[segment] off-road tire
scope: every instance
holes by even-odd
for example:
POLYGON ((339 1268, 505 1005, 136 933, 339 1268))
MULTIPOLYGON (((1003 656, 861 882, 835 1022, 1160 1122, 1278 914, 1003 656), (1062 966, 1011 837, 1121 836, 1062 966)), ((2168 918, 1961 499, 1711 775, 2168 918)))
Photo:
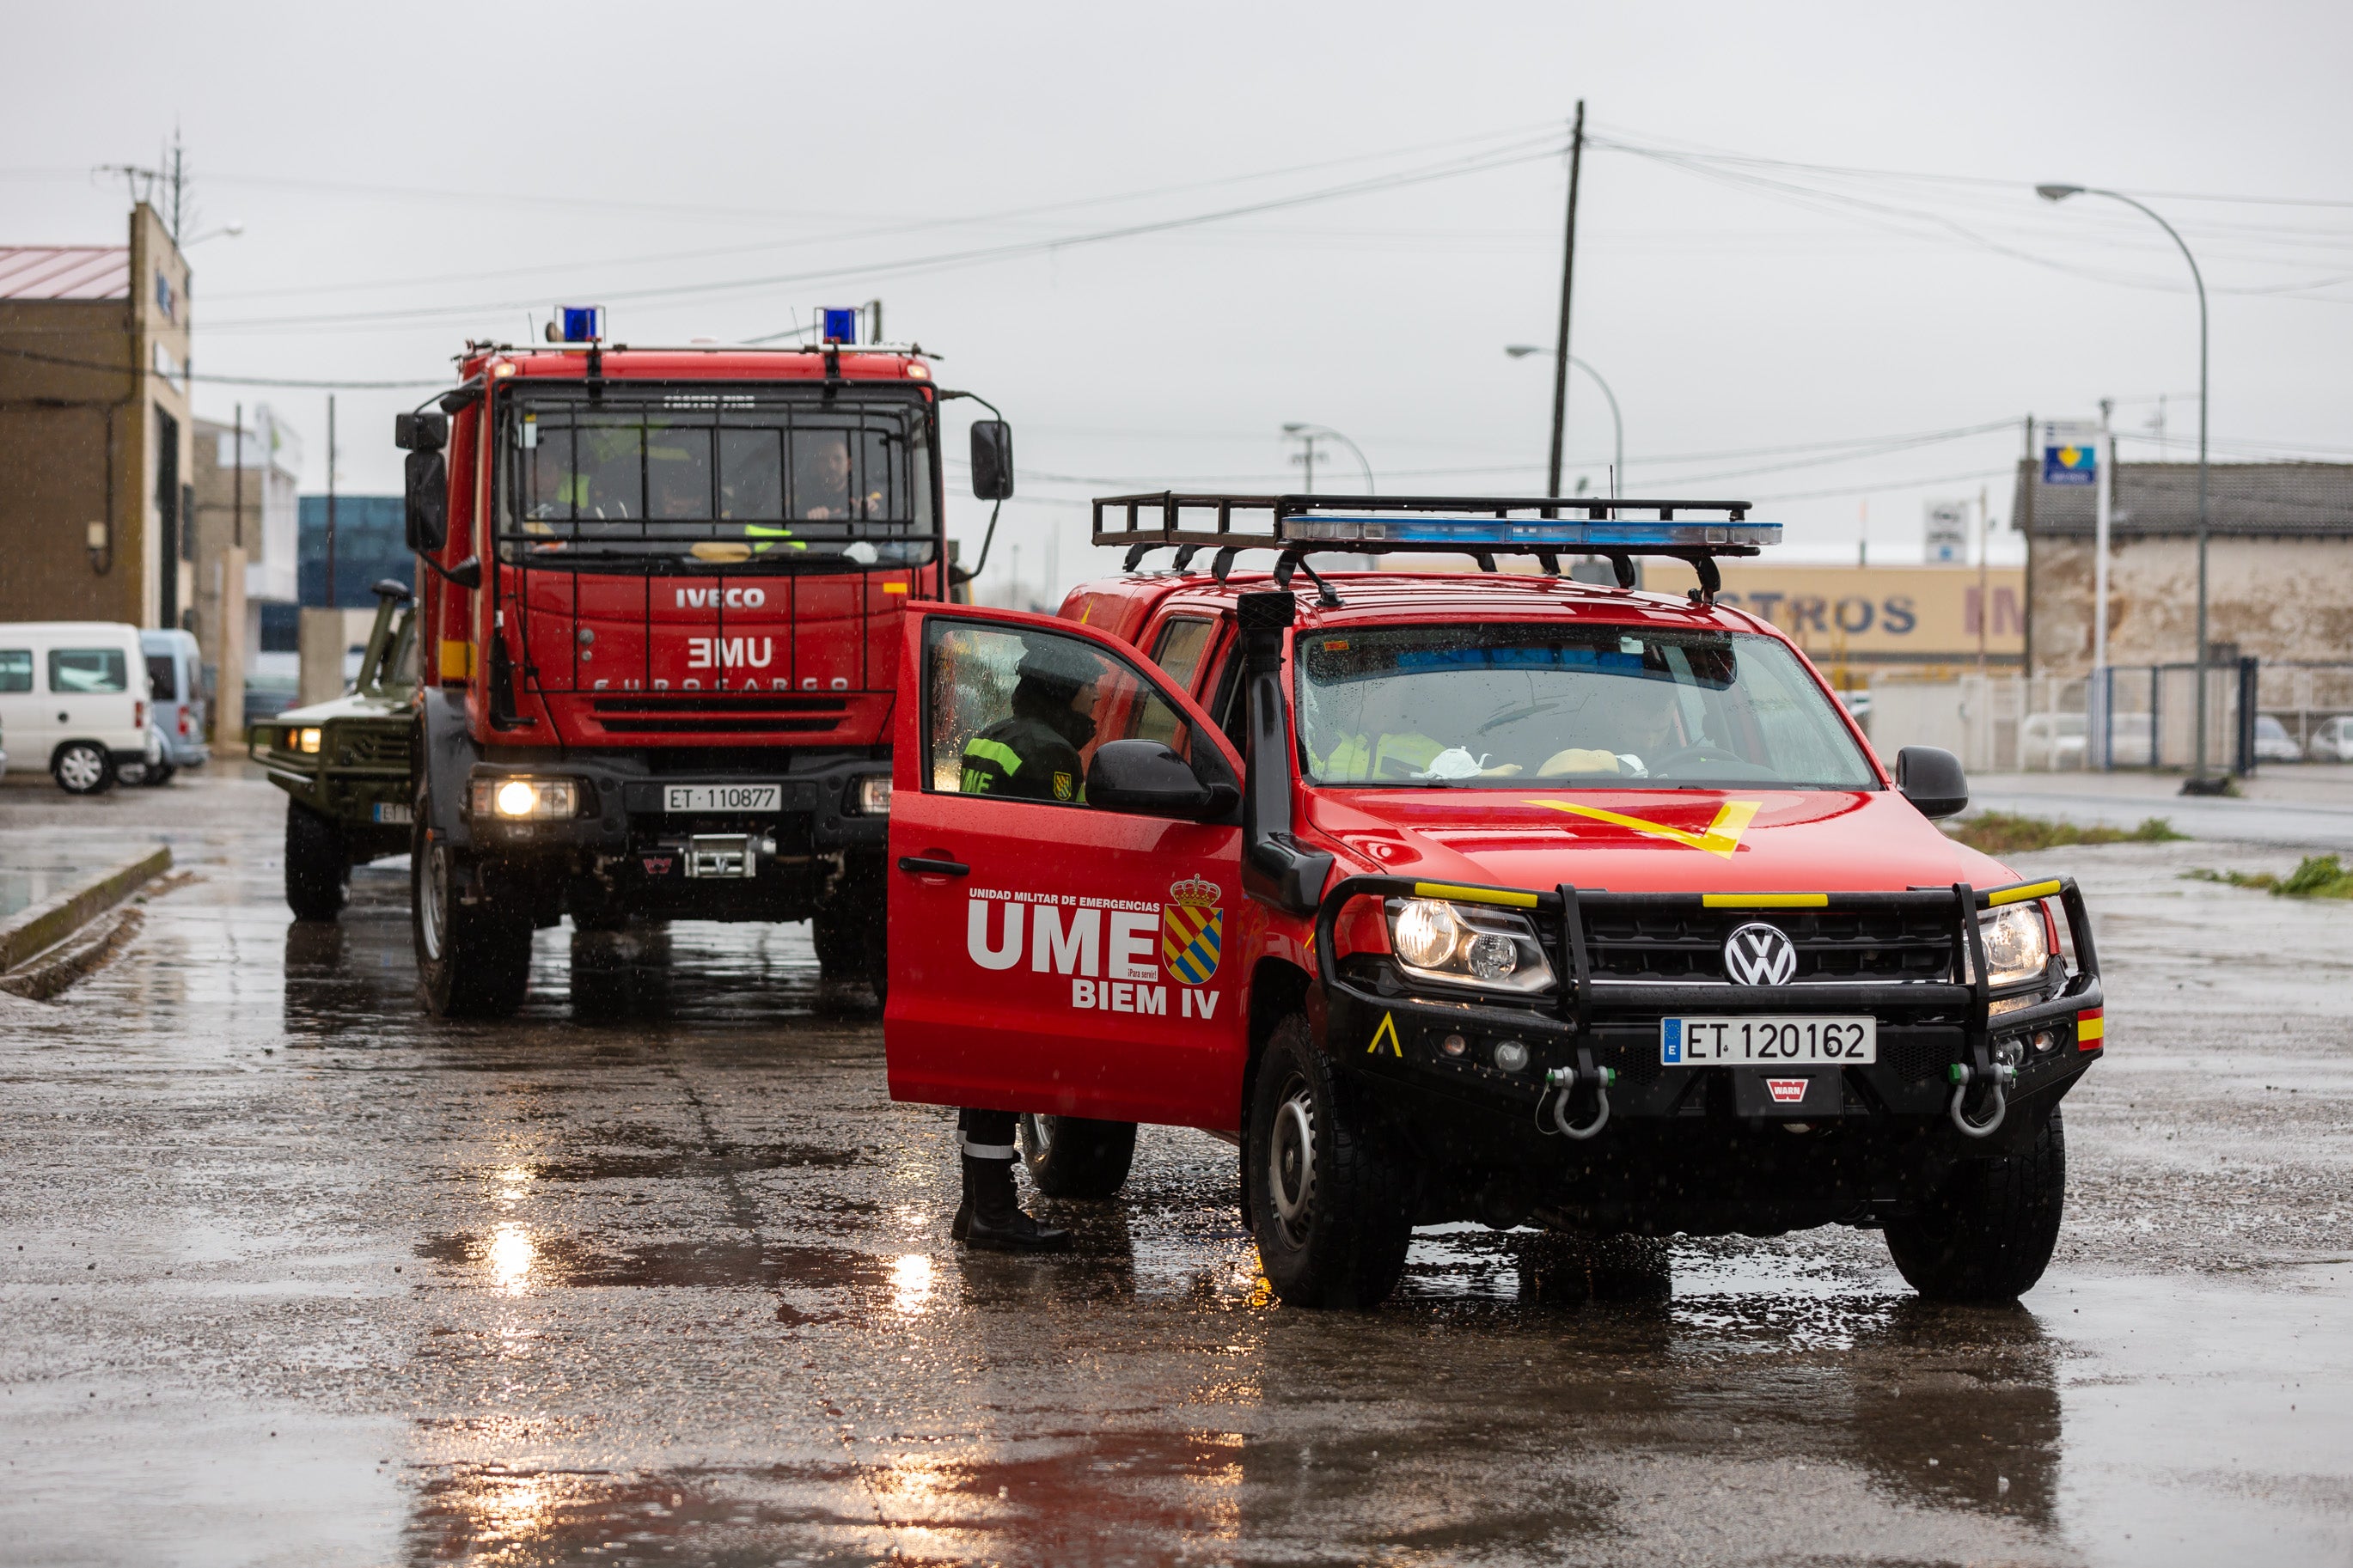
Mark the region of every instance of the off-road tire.
POLYGON ((421 1002, 428 1015, 437 1018, 491 1018, 509 1016, 520 1007, 527 992, 533 924, 529 910, 487 900, 470 905, 459 900, 448 846, 428 841, 426 825, 432 820, 426 800, 420 795, 411 833, 412 929, 421 1002))
POLYGON ((111 758, 104 748, 90 742, 69 742, 58 747, 53 754, 50 770, 57 784, 69 795, 86 795, 101 794, 111 788, 119 776, 111 758))
POLYGON ((1244 1171, 1262 1270, 1277 1294, 1289 1305, 1305 1308, 1370 1309, 1388 1298, 1401 1276, 1411 1235, 1407 1173, 1375 1134, 1348 1084, 1315 1046, 1304 1016, 1293 1013, 1276 1024, 1259 1063, 1250 1109, 1244 1171))
POLYGON ((2060 1109, 2054 1105, 2036 1134, 2003 1158, 1961 1164, 1944 1186, 1910 1218, 1889 1218, 1884 1234, 1896 1268, 1921 1296, 1931 1300, 1995 1302, 2012 1300, 2036 1284, 2052 1258, 2062 1219, 2066 1173, 2063 1126, 2060 1109))
POLYGON ((811 919, 811 938, 824 980, 829 983, 854 982, 867 977, 867 952, 862 926, 857 911, 834 906, 818 910, 811 919))
POLYGON ((169 763, 145 764, 142 776, 135 782, 142 787, 161 787, 169 784, 178 771, 176 765, 169 763))
POLYGON ((350 868, 349 844, 341 826, 298 801, 288 800, 284 850, 284 889, 287 904, 298 921, 330 921, 335 920, 347 902, 350 868))
POLYGON ((1024 1165, 1039 1193, 1057 1198, 1107 1199, 1116 1194, 1130 1173, 1138 1130, 1135 1123, 1024 1113, 1018 1122, 1018 1141, 1024 1165))

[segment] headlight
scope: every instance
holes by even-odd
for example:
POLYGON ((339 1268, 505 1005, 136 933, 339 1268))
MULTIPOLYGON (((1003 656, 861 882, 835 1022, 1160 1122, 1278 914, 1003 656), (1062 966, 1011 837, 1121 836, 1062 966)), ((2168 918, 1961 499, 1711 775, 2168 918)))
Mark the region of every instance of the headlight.
POLYGON ((1552 984, 1553 974, 1532 925, 1520 914, 1486 907, 1421 899, 1390 900, 1387 907, 1392 946, 1404 969, 1414 976, 1521 994, 1539 993, 1552 984))
POLYGON ((864 775, 858 782, 855 796, 857 813, 868 816, 889 816, 892 808, 892 781, 888 775, 864 775))
POLYGON ((315 754, 321 751, 322 734, 320 728, 307 727, 297 730, 290 729, 287 732, 287 740, 290 748, 305 753, 315 754))
POLYGON ((579 787, 575 781, 519 778, 473 780, 470 791, 470 815, 478 818, 491 817, 512 821, 565 819, 578 815, 579 787))
MULTIPOLYGON (((1978 919, 1990 984, 1998 987, 2032 980, 2043 972, 2051 954, 2044 915, 2039 903, 2028 902, 1983 912, 1978 919)), ((1973 966, 1965 963, 1965 973, 1973 966)))

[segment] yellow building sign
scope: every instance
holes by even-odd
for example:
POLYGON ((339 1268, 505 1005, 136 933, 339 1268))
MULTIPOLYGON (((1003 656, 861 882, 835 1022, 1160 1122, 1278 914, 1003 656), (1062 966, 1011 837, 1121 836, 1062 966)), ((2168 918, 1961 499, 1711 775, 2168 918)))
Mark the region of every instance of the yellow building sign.
MULTIPOLYGON (((2024 648, 2023 572, 2018 567, 1991 568, 1982 578, 1975 566, 1761 565, 1726 560, 1721 566, 1725 587, 1720 601, 1757 616, 1786 633, 1825 668, 1840 663, 1925 665, 1973 663, 1978 656, 1982 624, 1984 651, 1991 663, 2017 664, 2024 648)), ((1646 563, 1646 587, 1663 588, 1681 582, 1683 574, 1672 563, 1646 563)))

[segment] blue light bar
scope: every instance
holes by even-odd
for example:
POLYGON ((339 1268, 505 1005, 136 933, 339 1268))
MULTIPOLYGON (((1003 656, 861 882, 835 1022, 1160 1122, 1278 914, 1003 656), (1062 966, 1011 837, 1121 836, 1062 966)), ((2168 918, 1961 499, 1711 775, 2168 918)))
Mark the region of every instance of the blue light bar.
POLYGON ((854 343, 857 336, 857 321, 859 313, 858 308, 825 307, 820 310, 822 341, 827 343, 854 343))
POLYGON ((567 342, 583 342, 599 341, 605 336, 605 308, 600 306, 556 306, 555 340, 567 342))
POLYGON ((1469 550, 1579 551, 1682 549, 1774 545, 1781 542, 1782 524, 1768 522, 1682 521, 1630 519, 1589 521, 1436 517, 1318 515, 1282 518, 1278 528, 1282 541, 1377 549, 1407 544, 1444 544, 1469 550))

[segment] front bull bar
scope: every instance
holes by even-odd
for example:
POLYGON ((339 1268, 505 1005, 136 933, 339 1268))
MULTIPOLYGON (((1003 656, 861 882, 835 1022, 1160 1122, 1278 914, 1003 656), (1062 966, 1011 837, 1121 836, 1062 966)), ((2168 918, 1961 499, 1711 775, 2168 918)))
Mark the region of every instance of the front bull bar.
MULTIPOLYGON (((1964 1012, 1963 1061, 1954 1064, 1948 1116, 1968 1138, 1989 1137, 2006 1117, 2006 1089, 2018 1074, 1994 1058, 1991 1021, 1996 1002, 2040 998, 2001 1014, 2005 1034, 2105 1005, 2095 944, 2086 905, 2073 878, 2048 879, 1980 889, 1964 882, 1894 892, 1807 893, 1614 893, 1560 884, 1549 892, 1382 875, 1356 875, 1334 884, 1317 905, 1313 949, 1323 989, 1367 1008, 1394 1009, 1401 1001, 1438 1008, 1463 1023, 1537 1034, 1564 1044, 1592 1038, 1594 1013, 1613 1005, 1644 1010, 1815 1011, 1831 1002, 1845 1007, 1926 1007, 1964 1012), (1588 910, 1915 911, 1926 907, 1949 914, 1957 973, 1938 981, 1841 982, 1831 993, 1816 984, 1769 986, 1611 981, 1592 974, 1586 929, 1588 910), (1339 915, 1357 898, 1422 898, 1508 908, 1553 922, 1561 964, 1543 1006, 1510 1007, 1479 988, 1411 978, 1409 991, 1385 997, 1353 984, 1340 972, 1336 936, 1339 915), (2057 946, 2041 975, 1998 988, 1990 984, 1978 914, 1988 910, 2056 898, 2076 963, 2071 974, 2057 946), (1989 1105, 1983 1120, 1970 1120, 1964 1102, 1976 1086, 1984 1086, 1989 1105)), ((1588 1083, 1596 1090, 1597 1115, 1570 1135, 1590 1138, 1606 1121, 1609 1072, 1581 1052, 1576 1070, 1548 1075, 1563 1099, 1553 1119, 1567 1131, 1567 1100, 1588 1083)))

